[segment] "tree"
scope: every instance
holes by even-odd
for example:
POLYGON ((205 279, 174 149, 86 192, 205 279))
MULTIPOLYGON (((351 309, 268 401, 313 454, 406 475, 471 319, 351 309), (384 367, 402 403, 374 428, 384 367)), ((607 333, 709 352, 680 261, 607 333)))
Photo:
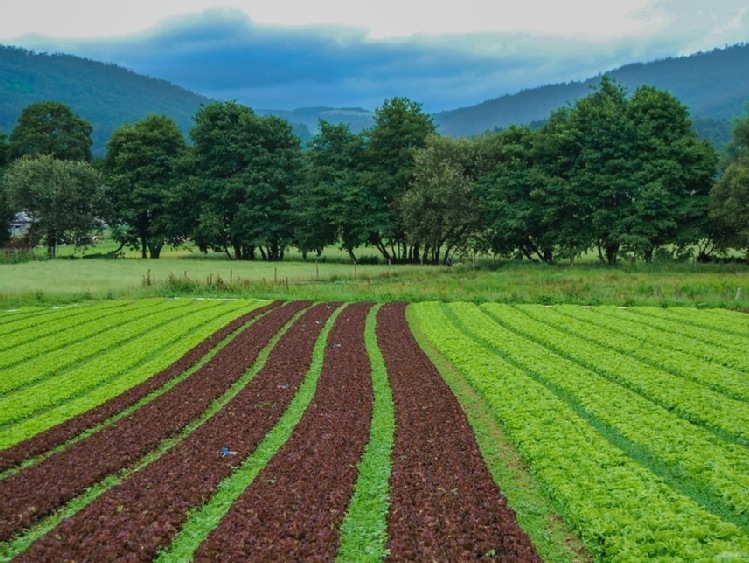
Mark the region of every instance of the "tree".
POLYGON ((671 94, 648 86, 641 86, 636 91, 627 104, 627 112, 636 132, 632 153, 637 166, 633 178, 637 184, 631 213, 622 222, 625 228, 622 237, 624 245, 650 262, 657 247, 672 243, 680 248, 696 243, 707 234, 708 200, 717 164, 717 155, 709 142, 699 142, 691 124, 687 107, 671 94))
POLYGON ((91 143, 92 124, 78 116, 66 105, 59 102, 44 101, 31 104, 22 111, 16 126, 11 133, 9 150, 11 159, 16 159, 26 155, 37 155, 46 154, 62 160, 92 161, 91 143))
POLYGON ((108 216, 108 221, 121 245, 140 246, 142 258, 146 258, 149 251, 151 258, 159 258, 164 243, 177 243, 183 234, 179 219, 183 211, 173 206, 171 193, 178 183, 177 165, 187 148, 184 138, 176 122, 167 116, 149 115, 139 123, 122 125, 114 131, 107 144, 107 151, 103 162, 108 182, 108 198, 111 204, 108 216))
POLYGON ((729 148, 725 170, 710 192, 709 201, 709 214, 713 235, 719 248, 724 249, 733 248, 745 251, 749 261, 749 114, 745 118, 736 120, 733 131, 733 140, 729 148))
POLYGON ((361 176, 364 163, 364 140, 362 135, 353 134, 347 124, 333 124, 321 119, 319 123, 320 131, 309 141, 309 149, 306 153, 307 167, 307 181, 299 185, 291 200, 294 219, 294 238, 303 253, 310 251, 321 252, 325 246, 340 242, 343 249, 347 251, 352 261, 356 261, 355 249, 367 243, 371 229, 369 208, 371 204, 371 198, 362 185, 361 176))
POLYGON ((0 244, 5 244, 10 238, 10 233, 9 224, 14 214, 7 199, 6 190, 2 178, 7 161, 8 150, 7 137, 4 133, 0 132, 0 244))
POLYGON ((483 217, 489 229, 490 245, 495 252, 505 254, 519 251, 531 261, 536 257, 548 263, 553 261, 556 236, 549 224, 545 209, 545 199, 537 197, 537 191, 544 187, 545 177, 534 159, 533 148, 537 134, 526 127, 512 127, 496 135, 496 153, 497 163, 491 172, 483 175, 478 181, 483 217))
POLYGON ((45 239, 51 257, 55 256, 57 244, 62 239, 78 244, 88 239, 100 226, 102 198, 102 181, 100 173, 89 163, 80 161, 59 161, 48 154, 32 157, 24 157, 12 163, 5 175, 4 179, 10 204, 13 209, 25 211, 32 220, 29 236, 33 245, 45 239))
POLYGON ((466 247, 469 241, 478 235, 482 225, 475 189, 475 175, 481 167, 479 149, 485 142, 465 139, 455 140, 451 138, 432 135, 427 140, 426 146, 414 152, 414 172, 411 186, 401 197, 398 203, 404 230, 409 244, 422 247, 422 260, 437 263, 448 259, 454 250, 466 247))
POLYGON ((426 139, 436 130, 431 117, 422 112, 421 105, 406 98, 391 98, 375 111, 375 125, 364 134, 367 140, 366 159, 366 170, 361 177, 371 196, 372 207, 371 211, 372 229, 369 236, 370 243, 377 247, 385 259, 418 261, 419 247, 407 248, 405 237, 397 207, 399 199, 411 185, 414 171, 413 153, 426 145, 426 139))
POLYGON ((235 102, 223 102, 203 106, 196 116, 196 126, 189 132, 194 144, 191 155, 192 178, 188 185, 187 199, 196 203, 192 215, 192 236, 203 250, 214 249, 222 251, 233 259, 255 259, 257 249, 266 260, 280 260, 292 239, 292 226, 288 201, 294 186, 301 181, 302 159, 300 142, 286 121, 273 116, 259 117, 249 108, 235 102))

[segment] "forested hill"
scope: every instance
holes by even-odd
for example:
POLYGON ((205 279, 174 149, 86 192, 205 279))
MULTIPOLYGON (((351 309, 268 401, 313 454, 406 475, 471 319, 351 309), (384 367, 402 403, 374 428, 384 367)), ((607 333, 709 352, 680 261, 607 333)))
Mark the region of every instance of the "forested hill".
MULTIPOLYGON (((749 43, 678 58, 670 58, 648 63, 630 64, 606 73, 632 92, 639 86, 645 84, 669 91, 689 107, 698 128, 706 129, 723 123, 729 126, 734 117, 744 114, 749 97, 749 43)), ((601 81, 599 76, 584 81, 544 86, 486 101, 478 105, 435 114, 435 120, 441 133, 456 136, 472 135, 497 128, 505 128, 512 124, 527 124, 546 119, 552 111, 590 93, 590 89, 601 81)))
POLYGON ((23 108, 34 102, 46 100, 62 102, 93 125, 93 153, 102 156, 106 142, 114 129, 126 122, 132 123, 141 120, 149 114, 165 114, 175 119, 184 132, 193 126, 192 118, 201 104, 210 100, 163 80, 143 76, 118 66, 63 54, 39 54, 19 48, 0 46, 0 131, 8 133, 13 129, 23 108))

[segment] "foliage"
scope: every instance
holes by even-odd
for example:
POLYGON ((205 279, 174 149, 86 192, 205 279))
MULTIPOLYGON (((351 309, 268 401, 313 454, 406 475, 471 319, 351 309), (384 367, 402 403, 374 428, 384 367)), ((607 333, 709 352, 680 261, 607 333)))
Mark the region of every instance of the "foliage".
POLYGON ((749 260, 749 115, 741 119, 737 119, 734 125, 733 140, 728 149, 727 166, 719 180, 714 186, 710 194, 710 220, 716 240, 721 248, 731 247, 745 251, 749 260))
POLYGON ((372 205, 370 209, 372 228, 369 234, 370 243, 378 249, 386 260, 407 261, 418 261, 418 248, 408 247, 398 212, 398 201, 412 183, 414 171, 413 155, 416 150, 425 146, 428 138, 435 130, 434 124, 429 116, 423 112, 420 104, 407 98, 393 98, 387 100, 375 111, 375 125, 364 134, 366 139, 365 170, 362 180, 366 187, 372 205))
POLYGON ((459 140, 433 135, 427 138, 426 147, 416 150, 414 157, 414 173, 410 188, 399 199, 398 204, 408 244, 422 246, 422 261, 437 264, 442 260, 448 260, 454 251, 466 247, 469 241, 480 233, 482 226, 474 187, 482 144, 465 140, 459 140), (444 248, 444 256, 439 255, 444 248))
POLYGON ((108 198, 111 207, 108 214, 108 223, 116 232, 121 245, 139 245, 144 259, 148 250, 152 258, 158 258, 164 243, 176 243, 184 236, 175 220, 181 216, 182 210, 175 206, 171 193, 180 180, 177 173, 179 160, 188 149, 176 122, 167 116, 150 115, 143 120, 132 125, 126 124, 114 131, 107 144, 107 152, 103 162, 108 181, 108 198))
POLYGON ((188 168, 192 176, 182 196, 187 207, 182 208, 191 215, 193 237, 203 250, 216 249, 235 259, 255 259, 257 249, 266 260, 281 260, 292 238, 288 200, 295 186, 301 181, 302 157, 299 139, 294 136, 288 123, 276 117, 259 117, 249 108, 234 102, 212 104, 202 107, 196 116, 196 124, 190 133, 194 146, 188 168))
POLYGON ((15 210, 24 210, 32 220, 29 236, 33 245, 45 239, 51 257, 55 256, 57 244, 66 240, 78 245, 86 244, 90 236, 100 228, 99 220, 103 206, 102 181, 101 175, 91 164, 81 161, 61 161, 47 155, 24 157, 16 161, 9 167, 4 179, 11 208, 15 210))
POLYGON ((59 102, 44 101, 31 104, 23 109, 16 125, 10 136, 9 151, 11 159, 17 159, 23 156, 49 155, 61 160, 88 161, 92 160, 91 143, 92 124, 72 112, 70 107, 59 102))
POLYGON ((336 125, 320 120, 319 133, 312 138, 306 153, 307 167, 306 182, 300 183, 291 198, 295 243, 305 255, 310 251, 320 253, 324 247, 339 242, 352 260, 356 262, 355 249, 367 243, 371 228, 371 199, 361 183, 361 175, 364 163, 364 140, 361 135, 353 134, 345 123, 336 125))

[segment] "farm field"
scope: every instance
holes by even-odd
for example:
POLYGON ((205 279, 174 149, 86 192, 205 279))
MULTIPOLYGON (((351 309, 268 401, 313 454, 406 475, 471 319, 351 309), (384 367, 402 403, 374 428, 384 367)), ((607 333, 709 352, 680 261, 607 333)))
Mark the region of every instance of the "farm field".
POLYGON ((431 303, 183 299, 104 300, 57 308, 27 307, 0 313, 0 560, 97 560, 222 561, 279 559, 359 561, 492 559, 520 561, 747 560, 749 548, 749 314, 713 309, 435 302, 431 303))

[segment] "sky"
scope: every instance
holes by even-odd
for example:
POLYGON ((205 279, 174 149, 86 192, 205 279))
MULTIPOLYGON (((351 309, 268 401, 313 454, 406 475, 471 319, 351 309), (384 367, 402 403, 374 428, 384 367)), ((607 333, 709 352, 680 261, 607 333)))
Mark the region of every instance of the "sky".
POLYGON ((587 79, 625 64, 681 56, 749 41, 749 2, 742 0, 469 0, 430 3, 420 0, 120 0, 23 0, 1 10, 0 43, 45 52, 63 52, 118 65, 149 76, 164 79, 217 100, 235 100, 258 109, 291 109, 314 106, 378 108, 387 99, 402 95, 422 104, 426 112, 435 112, 468 106, 541 85, 587 79))

